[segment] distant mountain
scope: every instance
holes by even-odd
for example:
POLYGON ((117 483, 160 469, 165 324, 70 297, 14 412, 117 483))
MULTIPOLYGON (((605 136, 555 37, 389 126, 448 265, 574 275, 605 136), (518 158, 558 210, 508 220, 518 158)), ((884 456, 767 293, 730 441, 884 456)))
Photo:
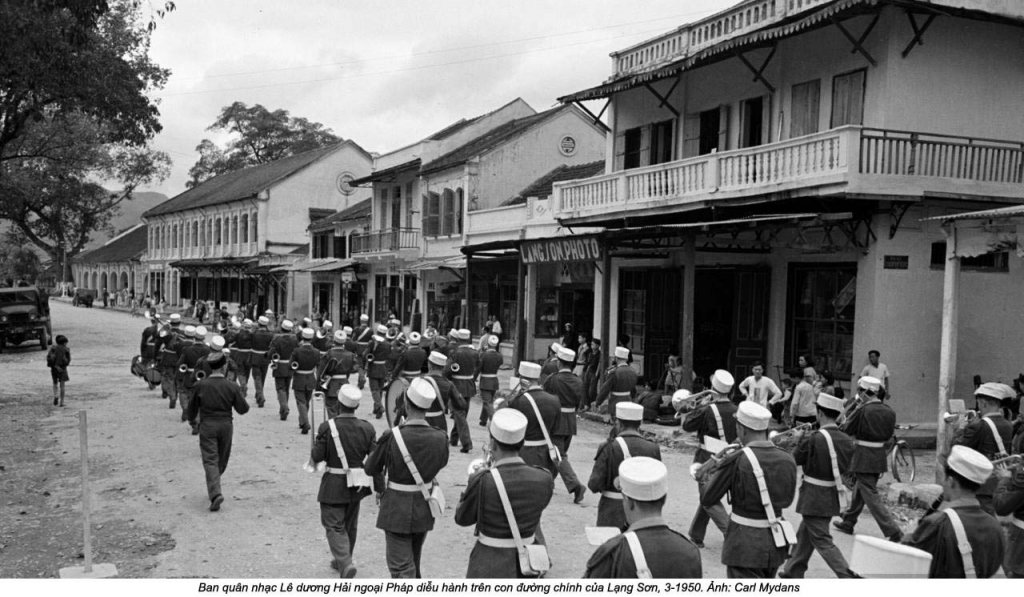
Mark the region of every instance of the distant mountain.
POLYGON ((135 225, 141 223, 141 214, 168 199, 166 195, 156 192, 135 192, 131 200, 122 202, 119 206, 119 214, 111 219, 112 232, 108 234, 103 232, 94 233, 91 241, 84 250, 92 250, 104 244, 114 236, 135 225))

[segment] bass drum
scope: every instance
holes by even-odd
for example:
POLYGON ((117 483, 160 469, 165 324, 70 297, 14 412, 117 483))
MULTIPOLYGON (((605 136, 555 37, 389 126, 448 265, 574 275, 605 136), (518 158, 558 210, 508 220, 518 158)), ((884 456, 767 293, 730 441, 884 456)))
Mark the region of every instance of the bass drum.
POLYGON ((384 405, 386 418, 390 427, 398 425, 401 415, 404 414, 404 405, 405 393, 409 386, 409 384, 404 378, 400 377, 394 380, 387 385, 384 390, 384 405))

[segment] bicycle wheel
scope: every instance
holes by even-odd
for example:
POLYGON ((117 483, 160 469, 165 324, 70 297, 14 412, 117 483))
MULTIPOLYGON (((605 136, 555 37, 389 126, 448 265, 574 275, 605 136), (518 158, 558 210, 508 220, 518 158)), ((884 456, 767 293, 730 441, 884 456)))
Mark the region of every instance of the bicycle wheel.
POLYGON ((916 460, 913 450, 907 445, 905 441, 900 440, 893 449, 890 456, 890 466, 894 479, 898 482, 912 483, 916 477, 916 460))

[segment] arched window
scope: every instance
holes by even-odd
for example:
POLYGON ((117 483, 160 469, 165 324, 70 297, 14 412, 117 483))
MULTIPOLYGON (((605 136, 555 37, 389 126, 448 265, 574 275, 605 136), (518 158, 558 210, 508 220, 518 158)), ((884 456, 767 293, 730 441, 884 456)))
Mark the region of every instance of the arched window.
POLYGON ((454 214, 455 194, 451 189, 445 188, 442 192, 442 204, 441 209, 442 221, 440 235, 451 235, 454 231, 455 221, 454 214))
POLYGON ((232 217, 231 232, 231 244, 234 245, 238 243, 239 236, 238 233, 239 223, 239 219, 237 215, 232 217))
POLYGON ((222 221, 219 217, 215 220, 214 239, 214 245, 222 245, 222 221))
POLYGON ((192 224, 192 244, 195 248, 199 246, 199 225, 198 220, 194 220, 192 224))
POLYGON ((249 218, 248 214, 243 214, 241 217, 240 234, 241 232, 241 243, 249 243, 249 218))
POLYGON ((171 247, 176 248, 179 246, 178 241, 178 233, 179 229, 177 224, 174 224, 172 231, 172 236, 171 247))
POLYGON ((257 213, 253 213, 251 218, 252 222, 252 242, 258 242, 258 217, 257 213))

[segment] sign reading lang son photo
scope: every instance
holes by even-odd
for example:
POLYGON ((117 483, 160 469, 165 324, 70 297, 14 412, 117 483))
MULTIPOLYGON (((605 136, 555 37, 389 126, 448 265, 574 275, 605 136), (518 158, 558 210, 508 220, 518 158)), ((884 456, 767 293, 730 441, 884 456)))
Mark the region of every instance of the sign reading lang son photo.
POLYGON ((598 238, 581 236, 579 237, 569 237, 524 241, 521 247, 521 256, 524 264, 552 263, 565 262, 595 262, 603 259, 603 248, 598 238))

